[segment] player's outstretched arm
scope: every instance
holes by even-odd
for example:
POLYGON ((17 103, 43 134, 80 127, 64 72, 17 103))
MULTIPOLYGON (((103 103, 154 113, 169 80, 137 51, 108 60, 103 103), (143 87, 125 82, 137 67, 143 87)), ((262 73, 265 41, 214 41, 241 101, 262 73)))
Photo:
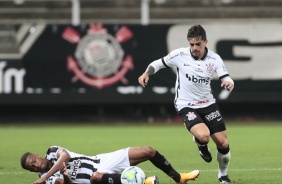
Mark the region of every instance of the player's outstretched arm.
POLYGON ((149 65, 146 70, 138 79, 139 84, 143 87, 144 87, 148 84, 149 78, 149 76, 154 74, 155 72, 155 70, 153 66, 149 65))
POLYGON ((165 67, 162 62, 161 59, 157 59, 159 60, 156 60, 149 64, 146 70, 138 79, 139 84, 143 87, 144 87, 148 84, 149 78, 149 76, 154 74, 159 70, 165 67))

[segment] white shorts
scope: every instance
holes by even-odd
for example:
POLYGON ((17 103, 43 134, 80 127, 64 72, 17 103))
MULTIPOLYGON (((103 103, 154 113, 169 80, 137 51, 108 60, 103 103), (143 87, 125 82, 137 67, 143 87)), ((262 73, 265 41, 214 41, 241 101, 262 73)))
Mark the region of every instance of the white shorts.
POLYGON ((125 148, 125 149, 118 150, 113 152, 97 155, 98 158, 100 158, 100 163, 97 169, 97 172, 113 174, 114 173, 120 173, 126 168, 130 166, 130 163, 128 153, 129 148, 125 148))

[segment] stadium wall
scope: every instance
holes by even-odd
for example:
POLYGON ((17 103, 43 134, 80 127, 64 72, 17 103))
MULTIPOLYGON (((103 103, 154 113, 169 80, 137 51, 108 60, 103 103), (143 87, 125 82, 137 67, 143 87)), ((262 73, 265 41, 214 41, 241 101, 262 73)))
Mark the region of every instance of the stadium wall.
MULTIPOLYGON (((2 122, 13 120, 12 114, 18 114, 20 118, 28 114, 27 121, 34 119, 40 120, 45 118, 52 121, 69 118, 71 113, 79 119, 85 116, 90 121, 112 116, 113 120, 122 114, 131 113, 128 117, 133 119, 138 117, 141 121, 156 114, 160 117, 174 118, 175 113, 173 107, 175 72, 174 68, 160 71, 157 75, 153 76, 149 86, 144 89, 138 85, 137 79, 144 71, 150 62, 166 55, 175 48, 187 46, 186 34, 188 29, 192 24, 159 24, 146 26, 131 24, 97 24, 93 23, 76 26, 59 24, 53 25, 49 24, 17 25, 18 35, 22 35, 18 43, 18 52, 12 53, 0 53, 0 103, 2 122), (51 113, 56 114, 52 117, 47 115, 51 113)), ((221 55, 231 76, 235 81, 235 89, 231 94, 221 88, 217 79, 212 82, 214 88, 213 93, 218 101, 232 112, 249 112, 258 115, 276 107, 282 102, 282 68, 280 63, 282 43, 281 33, 282 27, 279 21, 266 21, 257 20, 251 21, 220 20, 216 21, 205 21, 199 22, 207 29, 208 47, 221 55), (270 28, 274 30, 271 34, 267 34, 270 28), (257 107, 250 111, 249 106, 257 107), (265 107, 259 110, 257 106, 265 107)), ((275 110, 279 115, 279 108, 275 110)))

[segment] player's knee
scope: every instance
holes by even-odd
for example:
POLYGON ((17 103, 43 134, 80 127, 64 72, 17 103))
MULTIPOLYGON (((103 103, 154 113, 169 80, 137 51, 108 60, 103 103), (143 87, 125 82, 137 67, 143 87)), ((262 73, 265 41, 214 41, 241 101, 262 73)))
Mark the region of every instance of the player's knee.
POLYGON ((219 140, 218 145, 217 143, 217 148, 220 149, 228 149, 229 147, 228 141, 225 139, 223 140, 219 140))
POLYGON ((229 145, 227 141, 226 141, 222 144, 222 148, 225 149, 229 148, 229 145))
POLYGON ((103 175, 103 173, 95 172, 94 172, 91 177, 90 179, 91 183, 92 184, 96 184, 100 183, 101 179, 103 175))
POLYGON ((204 134, 200 135, 196 137, 195 136, 195 141, 200 144, 207 144, 209 141, 210 136, 207 134, 204 134))
POLYGON ((144 147, 143 150, 144 155, 149 159, 153 157, 154 156, 156 152, 155 149, 151 148, 153 147, 148 146, 146 147, 144 147))

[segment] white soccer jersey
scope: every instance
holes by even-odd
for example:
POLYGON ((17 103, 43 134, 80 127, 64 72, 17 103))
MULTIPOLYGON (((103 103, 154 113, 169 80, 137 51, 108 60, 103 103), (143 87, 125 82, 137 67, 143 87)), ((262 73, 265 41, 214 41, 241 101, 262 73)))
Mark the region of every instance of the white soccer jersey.
MULTIPOLYGON (((130 166, 128 155, 128 148, 119 150, 114 152, 107 153, 101 154, 94 156, 88 156, 72 152, 64 148, 70 154, 71 158, 68 163, 66 163, 67 170, 69 175, 72 180, 73 184, 90 184, 90 178, 94 172, 98 171, 108 173, 117 173, 123 171, 125 168, 130 166)), ((54 164, 57 162, 57 152, 63 147, 55 146, 51 146, 47 151, 45 158, 49 160, 54 164)), ((59 171, 52 176, 44 183, 49 184, 54 184, 57 178, 63 178, 63 176, 59 171)), ((43 177, 46 173, 40 173, 40 177, 43 177)))
POLYGON ((221 58, 219 55, 206 48, 206 54, 204 58, 198 60, 193 57, 190 51, 190 47, 185 48, 180 48, 175 50, 171 52, 166 56, 161 59, 164 66, 167 67, 177 67, 177 75, 175 87, 175 106, 178 111, 185 107, 195 108, 199 108, 206 107, 211 104, 216 102, 212 94, 210 84, 212 79, 216 75, 221 79, 225 77, 229 76, 228 71, 227 71, 221 58))

